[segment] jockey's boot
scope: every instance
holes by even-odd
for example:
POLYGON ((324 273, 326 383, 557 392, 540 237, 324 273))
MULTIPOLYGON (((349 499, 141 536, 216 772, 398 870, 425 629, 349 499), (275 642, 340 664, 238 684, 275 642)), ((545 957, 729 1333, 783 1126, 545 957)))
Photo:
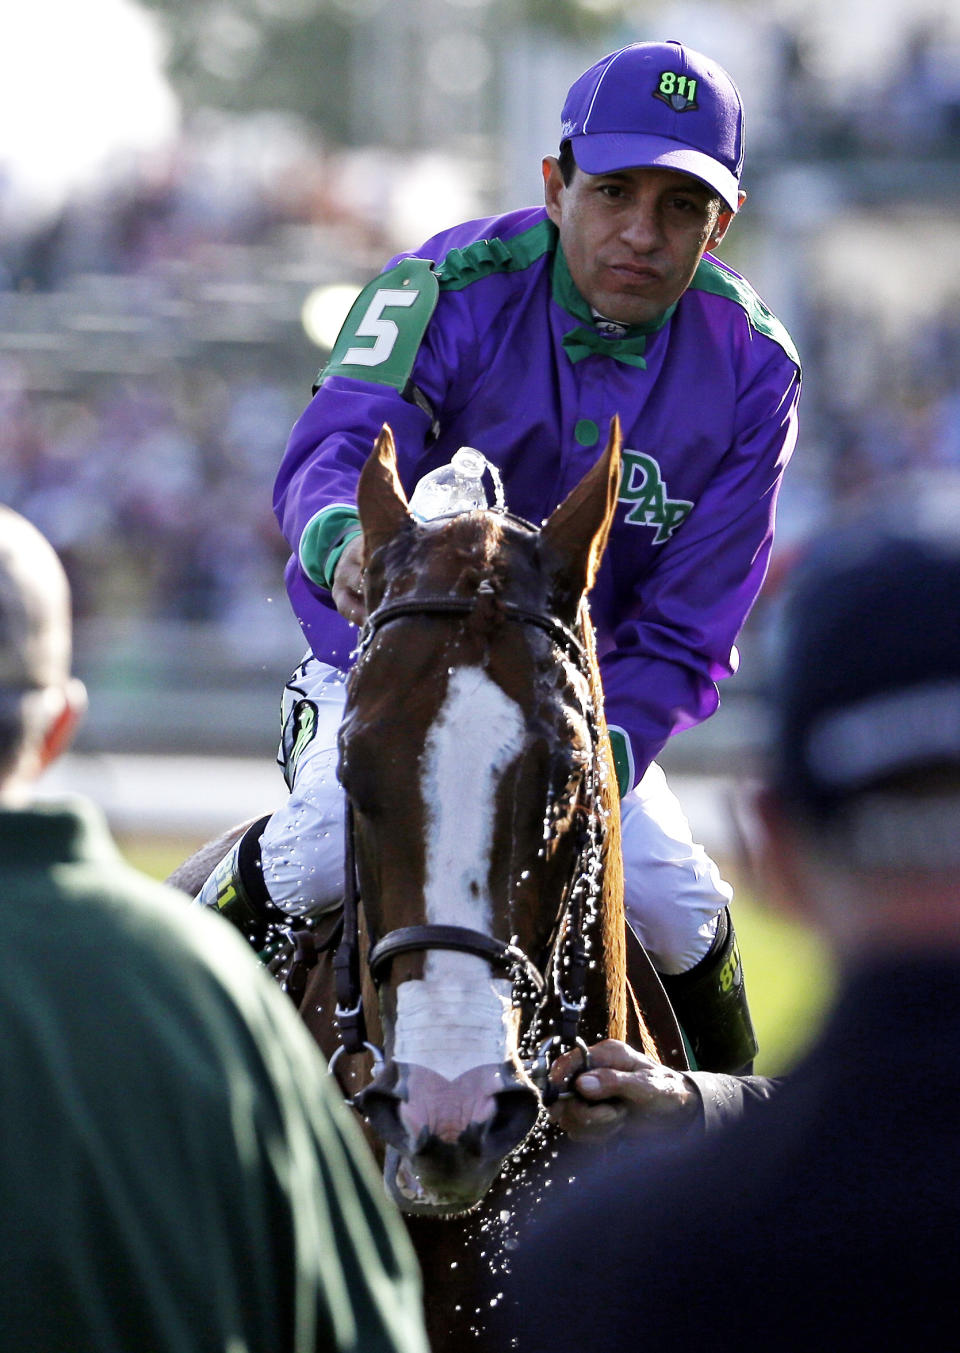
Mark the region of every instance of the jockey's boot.
POLYGON ((697 1069, 736 1074, 751 1074, 758 1046, 746 995, 741 959, 729 910, 725 907, 719 914, 717 932, 709 951, 692 969, 677 975, 661 975, 661 980, 692 1051, 697 1069))
POLYGON ((215 910, 228 921, 258 950, 264 946, 269 925, 287 919, 272 905, 263 876, 260 853, 260 837, 269 819, 267 815, 250 826, 208 876, 196 898, 196 904, 215 910))

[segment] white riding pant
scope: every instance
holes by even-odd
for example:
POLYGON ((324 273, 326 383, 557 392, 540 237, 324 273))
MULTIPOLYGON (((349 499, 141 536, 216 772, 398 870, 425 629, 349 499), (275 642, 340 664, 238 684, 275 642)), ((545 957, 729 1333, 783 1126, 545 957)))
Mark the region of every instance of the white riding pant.
MULTIPOLYGON (((344 839, 344 799, 337 777, 337 736, 346 697, 346 676, 341 672, 309 656, 288 682, 283 697, 284 734, 278 758, 291 790, 288 799, 271 817, 260 842, 265 882, 273 904, 290 915, 317 914, 338 904, 343 897, 344 839)), ((714 936, 719 912, 731 900, 732 890, 702 847, 693 842, 689 824, 659 765, 654 763, 621 805, 626 910, 632 925, 660 973, 671 974, 687 971, 706 955, 714 936)))

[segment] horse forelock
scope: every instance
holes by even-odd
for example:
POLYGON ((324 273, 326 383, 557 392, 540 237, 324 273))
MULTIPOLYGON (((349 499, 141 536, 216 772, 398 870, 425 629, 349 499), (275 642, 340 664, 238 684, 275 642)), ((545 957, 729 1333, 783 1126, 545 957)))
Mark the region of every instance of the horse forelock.
POLYGON ((544 604, 545 596, 537 553, 537 534, 532 528, 497 511, 477 511, 431 520, 399 533, 375 554, 369 565, 371 575, 382 583, 376 600, 412 599, 422 596, 474 597, 483 588, 481 607, 487 591, 523 603, 544 604))

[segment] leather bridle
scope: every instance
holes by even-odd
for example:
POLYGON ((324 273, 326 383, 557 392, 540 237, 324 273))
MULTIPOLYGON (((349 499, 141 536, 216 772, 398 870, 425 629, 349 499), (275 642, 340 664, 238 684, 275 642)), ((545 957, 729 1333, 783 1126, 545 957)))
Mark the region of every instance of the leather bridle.
MULTIPOLYGON (((527 1069, 547 1103, 557 1095, 548 1082, 548 1049, 558 1043, 557 1053, 577 1044, 586 1051, 578 1029, 584 1005, 588 958, 586 936, 589 858, 602 847, 603 820, 596 801, 599 768, 597 726, 591 701, 586 709, 593 741, 593 763, 584 779, 577 816, 580 837, 543 972, 520 947, 467 927, 438 924, 414 925, 393 930, 371 945, 366 962, 374 983, 378 985, 393 959, 402 954, 440 949, 461 951, 479 957, 515 978, 520 971, 528 977, 543 1006, 549 995, 549 970, 553 968, 553 985, 560 1012, 558 1032, 542 1042, 538 1054, 527 1061, 527 1069), (563 934, 562 962, 556 940, 563 934)), ((333 959, 337 1002, 335 1012, 342 1040, 331 1061, 331 1067, 342 1051, 351 1054, 370 1051, 378 1061, 383 1054, 368 1041, 361 995, 359 897, 353 806, 346 795, 345 832, 345 888, 342 938, 333 959)), ((495 595, 492 583, 484 580, 472 597, 440 596, 398 599, 381 604, 368 618, 360 636, 356 670, 360 668, 375 635, 386 625, 398 619, 418 616, 472 614, 481 599, 495 595)), ((572 659, 589 684, 590 664, 584 644, 570 628, 551 616, 498 598, 497 615, 505 620, 540 629, 572 659)))

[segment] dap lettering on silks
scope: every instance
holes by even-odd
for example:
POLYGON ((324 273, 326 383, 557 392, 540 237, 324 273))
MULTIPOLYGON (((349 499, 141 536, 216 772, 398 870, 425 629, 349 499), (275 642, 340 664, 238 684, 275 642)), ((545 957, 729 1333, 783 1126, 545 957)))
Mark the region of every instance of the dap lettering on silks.
POLYGON ((628 524, 657 528, 652 544, 659 545, 666 543, 689 514, 694 505, 692 501, 669 498, 657 461, 642 452, 626 449, 622 453, 621 479, 618 500, 631 505, 624 520, 628 524))

